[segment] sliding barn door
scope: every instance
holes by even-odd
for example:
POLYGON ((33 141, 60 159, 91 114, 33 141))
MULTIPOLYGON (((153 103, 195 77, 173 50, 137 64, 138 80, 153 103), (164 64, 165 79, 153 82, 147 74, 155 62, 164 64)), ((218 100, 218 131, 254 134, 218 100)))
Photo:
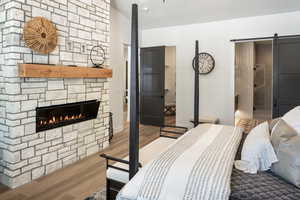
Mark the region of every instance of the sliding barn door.
POLYGON ((273 118, 281 116, 294 107, 300 104, 300 38, 295 38, 291 39, 275 39, 273 43, 273 118))
POLYGON ((164 99, 165 79, 165 47, 152 47, 148 48, 141 48, 141 68, 140 70, 141 74, 140 79, 141 83, 140 98, 140 120, 141 124, 150 125, 160 126, 164 124, 164 107, 165 103, 164 99))

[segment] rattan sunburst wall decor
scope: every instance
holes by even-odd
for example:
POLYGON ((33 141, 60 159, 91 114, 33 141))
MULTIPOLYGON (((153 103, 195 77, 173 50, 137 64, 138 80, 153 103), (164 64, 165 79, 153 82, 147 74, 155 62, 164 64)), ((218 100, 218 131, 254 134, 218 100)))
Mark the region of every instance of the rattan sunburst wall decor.
POLYGON ((55 26, 50 21, 45 18, 41 17, 34 17, 29 21, 25 24, 23 32, 23 37, 25 41, 26 46, 39 53, 45 54, 49 54, 51 52, 56 48, 57 44, 57 31, 55 26))

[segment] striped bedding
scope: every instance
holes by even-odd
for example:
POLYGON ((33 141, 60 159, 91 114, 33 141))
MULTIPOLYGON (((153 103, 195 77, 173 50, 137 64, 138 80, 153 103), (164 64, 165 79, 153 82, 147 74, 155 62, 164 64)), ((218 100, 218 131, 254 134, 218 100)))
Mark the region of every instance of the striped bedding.
POLYGON ((155 159, 140 170, 136 175, 118 194, 117 200, 225 200, 229 200, 230 190, 230 179, 232 171, 234 159, 237 150, 242 136, 242 128, 219 125, 203 124, 191 130, 183 136, 173 145, 155 159))

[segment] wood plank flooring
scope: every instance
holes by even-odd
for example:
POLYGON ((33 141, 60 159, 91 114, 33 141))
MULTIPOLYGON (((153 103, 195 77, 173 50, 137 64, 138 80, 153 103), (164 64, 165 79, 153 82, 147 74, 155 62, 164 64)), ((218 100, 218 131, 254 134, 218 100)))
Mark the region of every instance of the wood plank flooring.
MULTIPOLYGON (((128 124, 126 124, 125 130, 115 135, 109 147, 103 151, 94 155, 90 156, 67 167, 59 170, 51 174, 36 180, 31 183, 25 185, 13 190, 0 185, 0 199, 3 200, 82 200, 94 192, 98 191, 105 187, 105 160, 99 157, 100 153, 106 153, 113 156, 121 158, 128 155, 128 124)), ((150 126, 140 126, 140 147, 144 146, 159 137, 159 128, 150 126)), ((174 117, 167 117, 166 124, 174 124, 174 117)))

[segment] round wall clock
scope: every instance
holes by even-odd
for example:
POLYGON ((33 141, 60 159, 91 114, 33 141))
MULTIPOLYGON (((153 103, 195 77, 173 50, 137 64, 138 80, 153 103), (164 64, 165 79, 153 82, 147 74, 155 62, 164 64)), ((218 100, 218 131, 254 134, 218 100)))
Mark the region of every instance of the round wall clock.
POLYGON ((39 53, 46 54, 53 52, 57 45, 57 32, 56 28, 50 21, 45 18, 41 17, 34 17, 24 25, 23 37, 25 41, 26 46, 39 53))
POLYGON ((199 74, 208 74, 214 69, 215 65, 215 61, 212 55, 208 53, 204 52, 200 53, 195 57, 193 61, 193 66, 195 69, 195 63, 197 58, 198 58, 199 66, 199 74))

